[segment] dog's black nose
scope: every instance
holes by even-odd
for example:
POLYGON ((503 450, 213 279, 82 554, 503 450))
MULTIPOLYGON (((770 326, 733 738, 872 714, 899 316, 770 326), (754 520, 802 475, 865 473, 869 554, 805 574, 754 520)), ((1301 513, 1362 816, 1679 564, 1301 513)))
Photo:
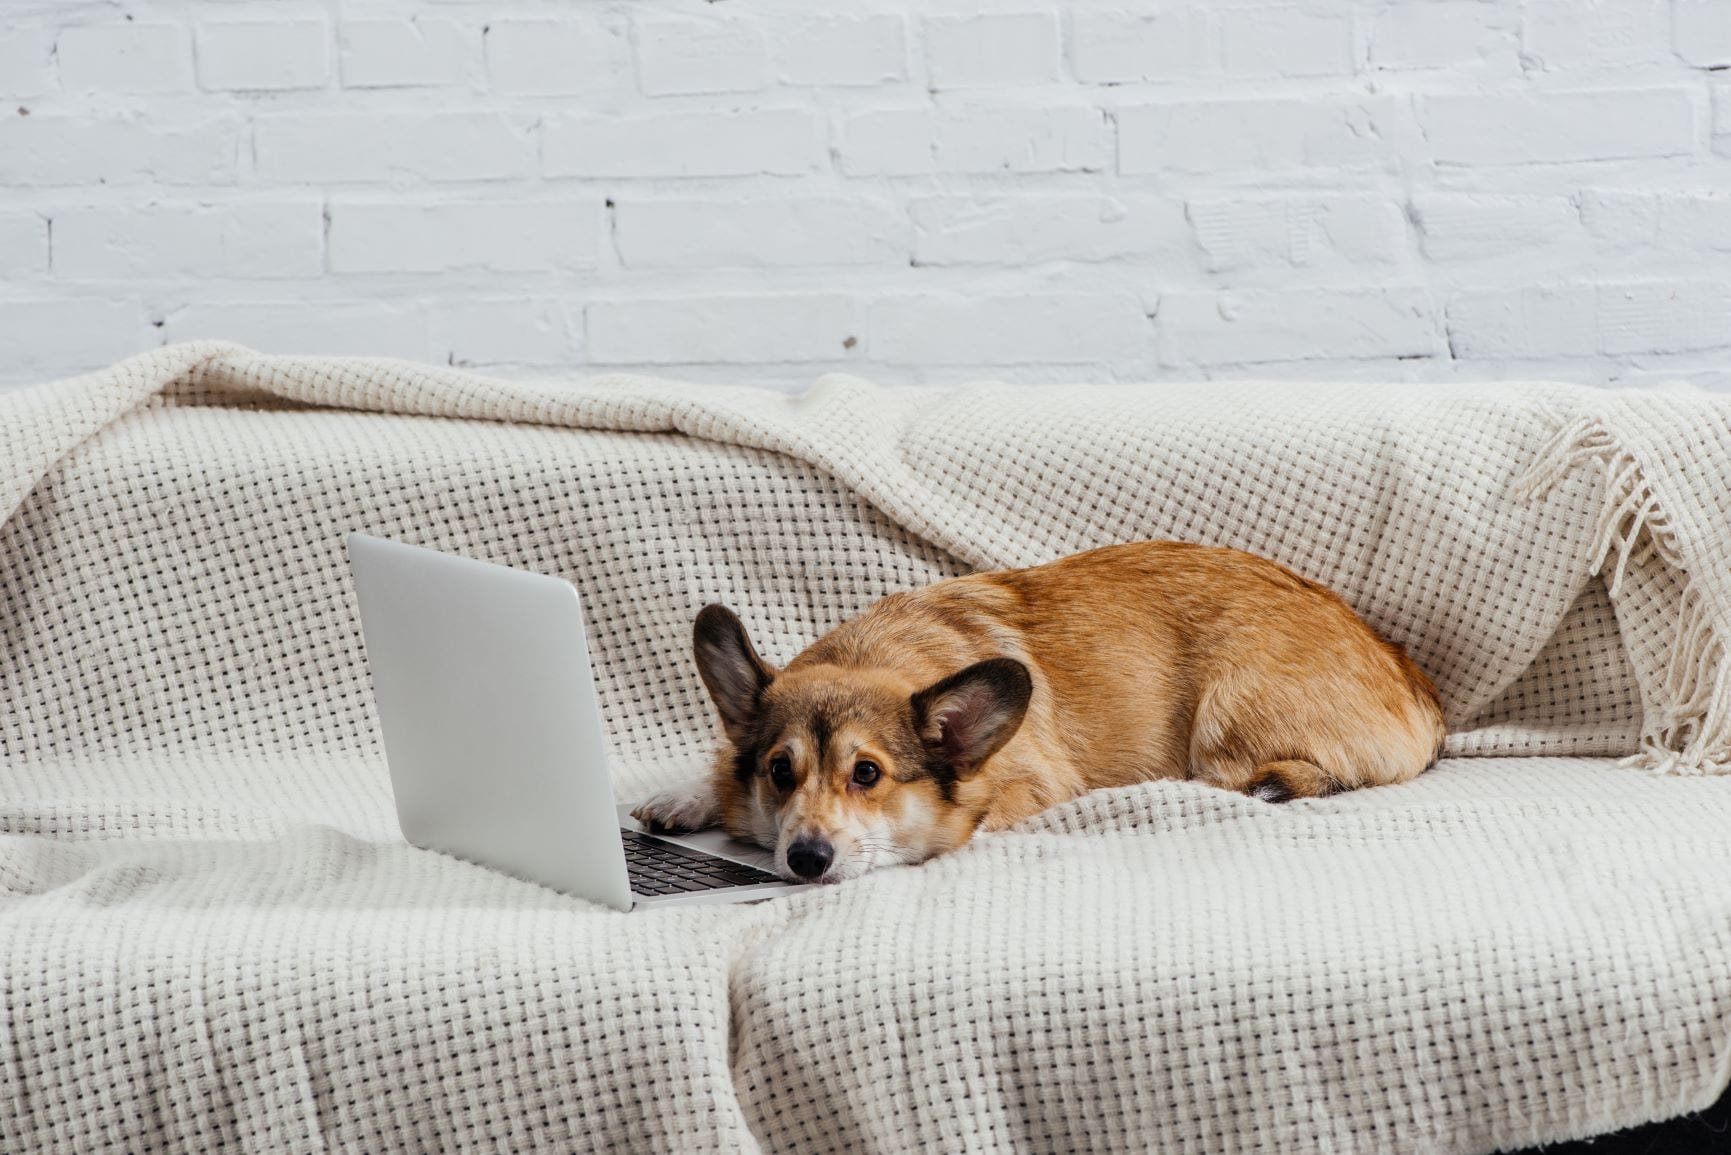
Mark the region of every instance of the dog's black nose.
POLYGON ((789 868, 798 876, 808 879, 820 878, 834 859, 834 850, 830 843, 824 839, 809 838, 797 840, 789 846, 786 857, 789 868))

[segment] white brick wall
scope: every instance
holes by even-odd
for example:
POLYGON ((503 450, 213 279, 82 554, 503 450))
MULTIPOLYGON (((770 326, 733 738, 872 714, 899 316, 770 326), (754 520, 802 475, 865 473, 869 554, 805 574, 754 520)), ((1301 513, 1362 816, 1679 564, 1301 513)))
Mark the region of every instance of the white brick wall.
POLYGON ((0 24, 0 387, 76 372, 165 340, 218 335, 273 349, 388 354, 539 374, 618 369, 792 386, 834 369, 905 383, 988 376, 1031 381, 1343 376, 1408 381, 1529 375, 1639 384, 1676 376, 1731 387, 1731 82, 1731 0, 872 0, 847 8, 795 0, 10 0, 0 24))
POLYGON ((319 19, 210 20, 199 23, 195 31, 199 87, 209 91, 256 91, 323 88, 330 76, 328 24, 319 19))
POLYGON ((55 55, 61 85, 70 92, 113 92, 134 93, 183 91, 192 85, 193 61, 189 31, 185 26, 172 23, 145 23, 128 20, 63 28, 55 39, 55 55))

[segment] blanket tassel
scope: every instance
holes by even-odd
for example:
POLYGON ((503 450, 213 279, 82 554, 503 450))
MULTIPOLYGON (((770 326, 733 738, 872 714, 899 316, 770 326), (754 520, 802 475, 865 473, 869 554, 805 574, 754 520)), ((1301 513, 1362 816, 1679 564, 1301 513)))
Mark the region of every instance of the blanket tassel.
POLYGON ((1582 463, 1598 460, 1605 477, 1604 498, 1594 539, 1595 573, 1604 575, 1613 600, 1620 594, 1631 566, 1640 567, 1656 560, 1682 579, 1676 635, 1659 693, 1658 717, 1644 717, 1641 749, 1623 764, 1666 775, 1731 774, 1731 667, 1724 642, 1714 627, 1704 596, 1687 573, 1671 523, 1638 462, 1598 417, 1586 416, 1564 424, 1541 449, 1532 467, 1514 484, 1517 497, 1540 499, 1582 463))

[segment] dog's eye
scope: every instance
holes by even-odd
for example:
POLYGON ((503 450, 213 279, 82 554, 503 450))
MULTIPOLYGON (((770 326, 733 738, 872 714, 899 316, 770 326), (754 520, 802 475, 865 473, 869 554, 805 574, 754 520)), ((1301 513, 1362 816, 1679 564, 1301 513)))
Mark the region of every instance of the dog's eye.
POLYGON ((778 755, 769 762, 769 772, 772 783, 777 789, 785 791, 793 788, 794 782, 793 770, 790 759, 785 755, 778 755))
POLYGON ((854 784, 863 788, 870 788, 880 779, 881 771, 877 764, 868 760, 862 760, 855 763, 852 774, 852 780, 854 784))

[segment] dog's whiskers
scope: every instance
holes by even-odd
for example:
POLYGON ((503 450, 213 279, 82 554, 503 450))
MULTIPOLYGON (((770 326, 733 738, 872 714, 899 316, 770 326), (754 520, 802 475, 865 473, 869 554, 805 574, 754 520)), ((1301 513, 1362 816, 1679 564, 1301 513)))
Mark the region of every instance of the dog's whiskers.
POLYGON ((910 856, 909 849, 891 840, 879 838, 866 838, 856 842, 855 847, 858 852, 872 856, 883 854, 895 861, 906 862, 910 856))

